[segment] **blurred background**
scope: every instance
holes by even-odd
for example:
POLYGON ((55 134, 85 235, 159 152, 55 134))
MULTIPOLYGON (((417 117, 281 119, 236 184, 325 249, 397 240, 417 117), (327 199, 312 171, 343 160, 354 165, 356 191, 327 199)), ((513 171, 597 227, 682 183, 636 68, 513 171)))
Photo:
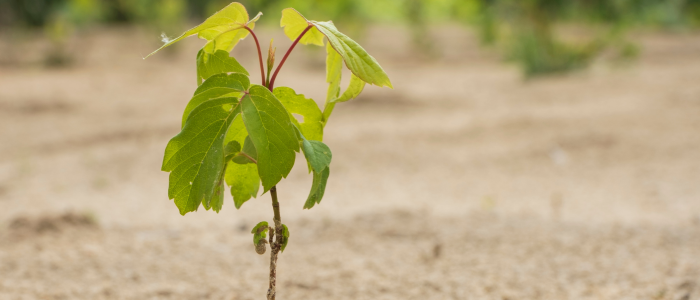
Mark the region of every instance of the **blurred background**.
MULTIPOLYGON (((368 86, 359 98, 337 106, 326 130, 324 142, 334 151, 333 169, 323 202, 311 210, 301 210, 312 180, 298 165, 279 187, 283 222, 290 227, 290 242, 278 265, 279 299, 700 299, 700 0, 252 0, 243 2, 250 14, 265 13, 254 29, 264 48, 272 38, 279 54, 291 44, 279 28, 280 10, 291 6, 313 20, 333 20, 339 29, 363 45, 388 72, 395 89, 368 86)), ((231 2, 219 0, 0 0, 0 208, 0 299, 260 299, 266 296, 269 257, 255 255, 249 231, 257 222, 272 219, 269 196, 262 195, 236 210, 229 195, 220 214, 202 210, 182 217, 167 196, 168 174, 159 170, 166 141, 179 132, 181 113, 196 87, 194 58, 204 41, 191 37, 148 59, 141 59, 160 46, 162 37, 175 37, 231 2)), ((289 86, 322 104, 325 96, 325 50, 319 46, 297 47, 278 77, 277 86, 289 86)), ((247 38, 231 52, 249 71, 254 84, 258 73, 254 42, 247 38)))

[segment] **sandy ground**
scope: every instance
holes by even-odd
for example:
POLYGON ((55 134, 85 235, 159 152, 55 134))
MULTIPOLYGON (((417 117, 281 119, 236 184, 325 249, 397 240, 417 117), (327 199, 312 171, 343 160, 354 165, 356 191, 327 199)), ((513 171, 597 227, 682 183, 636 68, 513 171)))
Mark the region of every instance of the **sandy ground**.
MULTIPOLYGON (((298 166, 279 187, 283 220, 291 230, 290 244, 279 260, 279 299, 700 299, 700 35, 642 35, 643 54, 633 66, 614 66, 601 61, 583 73, 525 82, 514 67, 501 63, 495 54, 479 48, 467 33, 457 30, 441 32, 456 39, 438 38, 442 59, 431 61, 411 59, 411 52, 400 47, 408 41, 407 33, 386 27, 368 33, 365 44, 390 74, 396 90, 368 87, 359 99, 336 107, 324 140, 334 152, 333 170, 323 203, 311 210, 301 210, 312 179, 298 166)), ((159 172, 164 146, 178 132, 181 112, 195 88, 193 59, 200 41, 188 40, 176 52, 140 60, 159 44, 155 34, 123 28, 98 30, 70 43, 72 50, 80 54, 72 68, 46 69, 32 62, 42 55, 33 40, 3 41, 4 56, 0 69, 0 299, 265 299, 269 257, 255 254, 249 229, 260 220, 272 221, 269 196, 264 195, 236 210, 230 197, 219 214, 202 210, 182 217, 167 196, 168 173, 159 172)), ((322 50, 296 51, 277 81, 321 102, 325 91, 322 50)), ((256 81, 258 75, 251 41, 244 41, 235 51, 256 81)), ((260 30, 264 40, 274 36, 280 53, 290 43, 277 33, 260 30)))

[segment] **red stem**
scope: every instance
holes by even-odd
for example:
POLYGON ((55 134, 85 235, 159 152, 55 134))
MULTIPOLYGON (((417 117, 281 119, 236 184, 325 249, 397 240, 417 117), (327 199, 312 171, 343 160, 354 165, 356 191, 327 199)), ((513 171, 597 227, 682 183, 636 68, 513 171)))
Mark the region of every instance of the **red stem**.
MULTIPOLYGON (((284 56, 280 63, 277 67, 272 77, 268 86, 268 90, 273 90, 275 80, 281 68, 293 49, 304 35, 314 26, 310 24, 309 24, 307 28, 305 28, 303 32, 300 34, 287 51, 284 56)), ((262 66, 262 61, 261 64, 262 66)))
POLYGON ((261 71, 262 84, 264 87, 266 82, 265 79, 265 74, 264 70, 262 57, 261 50, 258 40, 254 32, 248 26, 244 26, 245 29, 248 30, 253 37, 255 41, 257 48, 259 58, 259 62, 261 71))

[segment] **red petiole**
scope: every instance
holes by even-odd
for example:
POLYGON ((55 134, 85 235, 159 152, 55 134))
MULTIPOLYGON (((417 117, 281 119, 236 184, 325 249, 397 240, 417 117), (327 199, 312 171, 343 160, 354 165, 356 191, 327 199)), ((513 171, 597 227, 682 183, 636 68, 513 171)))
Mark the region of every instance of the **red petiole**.
POLYGON ((258 40, 255 34, 252 29, 251 30, 248 26, 244 26, 245 29, 248 30, 253 37, 256 45, 259 58, 259 63, 260 65, 262 82, 263 86, 264 86, 266 82, 265 78, 265 74, 262 57, 261 50, 258 40))

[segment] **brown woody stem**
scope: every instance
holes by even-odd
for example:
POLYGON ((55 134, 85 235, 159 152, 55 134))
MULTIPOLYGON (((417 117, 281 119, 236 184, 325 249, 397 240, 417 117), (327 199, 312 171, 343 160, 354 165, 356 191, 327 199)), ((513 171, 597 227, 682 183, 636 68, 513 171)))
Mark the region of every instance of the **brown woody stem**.
POLYGON ((280 251, 280 240, 282 236, 282 228, 279 205, 277 197, 276 185, 270 189, 272 201, 272 205, 274 213, 274 219, 275 227, 269 230, 270 237, 269 238, 269 242, 271 249, 270 265, 269 286, 267 297, 268 300, 275 300, 276 294, 276 267, 278 255, 280 251))

